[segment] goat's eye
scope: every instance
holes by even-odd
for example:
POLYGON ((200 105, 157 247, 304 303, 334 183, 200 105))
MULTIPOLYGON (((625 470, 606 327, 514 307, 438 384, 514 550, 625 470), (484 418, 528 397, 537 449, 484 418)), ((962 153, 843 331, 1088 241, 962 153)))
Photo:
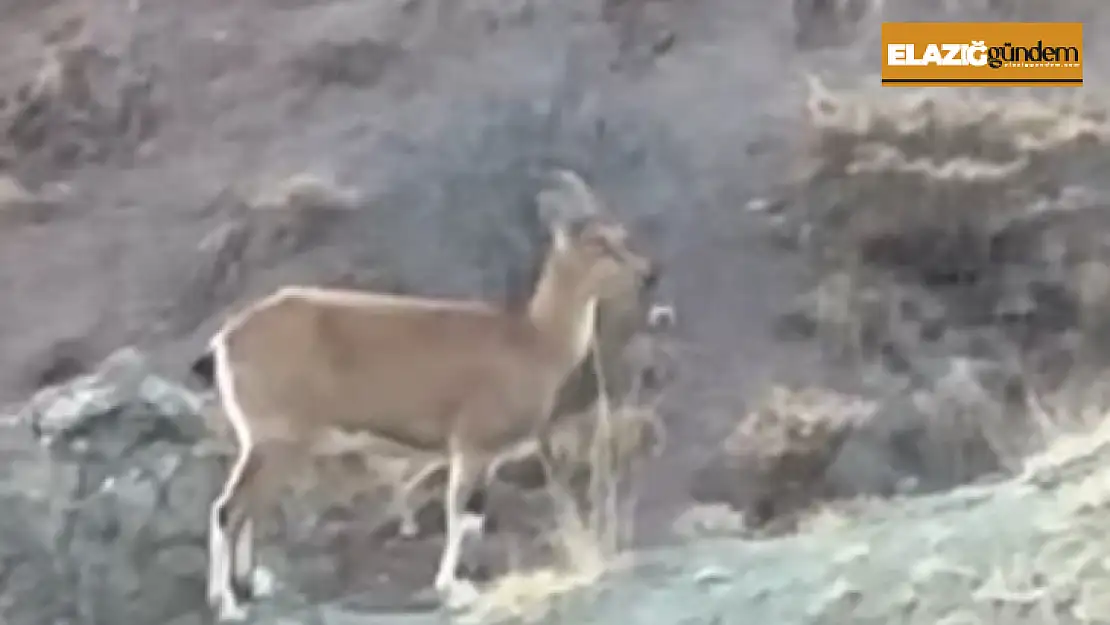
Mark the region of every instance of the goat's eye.
POLYGON ((587 246, 599 252, 606 253, 609 251, 609 244, 604 238, 597 236, 592 236, 585 241, 587 246))
POLYGON ((618 251, 616 246, 612 242, 607 239, 599 239, 598 244, 601 251, 612 258, 621 258, 621 255, 618 251))

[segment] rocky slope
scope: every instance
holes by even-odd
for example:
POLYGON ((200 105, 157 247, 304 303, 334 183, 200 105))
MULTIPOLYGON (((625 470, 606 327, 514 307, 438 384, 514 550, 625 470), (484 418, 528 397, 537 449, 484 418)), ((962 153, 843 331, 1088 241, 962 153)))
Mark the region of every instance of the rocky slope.
MULTIPOLYGON (((1027 473, 1027 460, 1069 427, 1096 428, 1106 410, 1099 383, 1104 367, 1106 110, 1098 99, 1047 102, 1046 93, 994 92, 992 99, 899 95, 868 88, 877 20, 926 17, 1084 19, 1092 86, 1102 74, 1104 11, 1085 2, 886 2, 881 16, 860 10, 865 3, 634 0, 475 2, 307 0, 0 2, 0 387, 0 402, 14 404, 0 434, 0 614, 10 623, 201 623, 209 618, 202 604, 205 513, 225 471, 225 452, 209 435, 183 372, 227 307, 284 282, 314 282, 510 300, 521 295, 542 237, 531 209, 541 170, 554 164, 580 169, 668 266, 662 289, 679 307, 677 377, 657 406, 666 426, 663 450, 642 468, 633 512, 637 553, 634 568, 615 571, 556 605, 562 617, 602 623, 641 609, 645 620, 819 622, 852 619, 951 619, 1096 621, 1104 573, 1091 531, 1101 517, 1102 439, 1041 471, 1027 473), (721 505, 729 537, 678 547, 675 525, 698 500, 721 505), (838 528, 812 530, 814 510, 847 514, 838 528)), ((399 542, 371 531, 378 502, 355 499, 339 510, 311 487, 274 519, 263 558, 278 570, 283 592, 255 615, 260 622, 428 622, 442 618, 423 592, 434 568, 438 536, 399 542)), ((506 535, 536 536, 533 519, 509 516, 506 535)))

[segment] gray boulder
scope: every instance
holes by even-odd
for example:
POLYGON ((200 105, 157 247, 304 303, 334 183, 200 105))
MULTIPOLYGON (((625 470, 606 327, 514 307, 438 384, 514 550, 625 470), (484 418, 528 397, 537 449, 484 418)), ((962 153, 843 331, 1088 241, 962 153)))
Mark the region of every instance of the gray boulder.
POLYGON ((183 387, 151 373, 142 355, 131 348, 115 352, 94 372, 58 386, 41 390, 3 429, 4 454, 13 460, 3 466, 0 482, 0 568, 5 591, 0 597, 0 621, 14 623, 165 623, 201 614, 206 557, 206 510, 221 477, 220 460, 205 447, 200 398, 183 387))

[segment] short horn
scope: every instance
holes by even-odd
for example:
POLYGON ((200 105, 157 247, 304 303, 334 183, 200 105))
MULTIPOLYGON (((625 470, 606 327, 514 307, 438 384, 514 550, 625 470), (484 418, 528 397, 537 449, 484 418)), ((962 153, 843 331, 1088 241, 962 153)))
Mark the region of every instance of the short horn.
POLYGON ((569 191, 577 201, 577 208, 590 214, 595 214, 602 211, 596 196, 579 174, 567 169, 556 169, 551 176, 557 185, 569 191))

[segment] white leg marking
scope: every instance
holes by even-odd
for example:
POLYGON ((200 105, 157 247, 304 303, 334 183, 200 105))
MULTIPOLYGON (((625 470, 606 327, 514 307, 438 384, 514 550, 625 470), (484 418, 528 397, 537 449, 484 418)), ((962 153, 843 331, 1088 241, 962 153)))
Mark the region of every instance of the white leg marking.
POLYGON ((449 608, 458 608, 470 603, 477 597, 477 592, 472 583, 467 580, 459 580, 456 575, 462 544, 466 534, 466 524, 464 518, 464 503, 461 491, 472 487, 474 481, 472 473, 463 456, 456 454, 450 458, 448 483, 445 498, 445 510, 447 517, 447 536, 438 571, 435 580, 435 588, 449 608))
POLYGON ((220 580, 225 578, 227 562, 224 556, 226 539, 218 521, 218 508, 219 499, 211 507, 209 523, 209 570, 207 582, 207 596, 208 604, 213 607, 219 602, 222 593, 220 580))
POLYGON ((221 614, 225 611, 224 606, 237 603, 230 584, 232 572, 231 568, 232 546, 219 520, 220 510, 226 506, 239 482, 251 454, 250 443, 242 448, 225 484, 224 489, 211 506, 209 550, 210 564, 208 584, 208 596, 209 604, 214 606, 219 605, 221 614))
POLYGON ((447 608, 453 610, 461 609, 473 604, 477 600, 479 593, 473 582, 467 579, 457 579, 456 577, 453 581, 449 591, 445 597, 444 603, 447 608))
MULTIPOLYGON (((246 416, 237 400, 233 374, 228 357, 226 340, 222 333, 214 336, 209 345, 214 357, 216 383, 226 417, 235 434, 239 448, 239 455, 222 492, 212 505, 210 521, 210 565, 208 585, 209 603, 219 605, 218 620, 240 620, 245 617, 245 611, 238 603, 231 587, 231 569, 232 549, 241 550, 245 547, 240 540, 235 546, 231 544, 219 522, 219 512, 228 502, 238 487, 252 450, 253 442, 246 416)), ((247 539, 251 533, 244 528, 247 539)))
POLYGON ((448 592, 451 585, 455 579, 455 570, 457 566, 462 535, 460 531, 461 507, 458 501, 462 477, 462 457, 452 456, 449 467, 449 477, 445 497, 446 531, 445 543, 435 581, 436 590, 442 594, 448 592))
POLYGON ((218 612, 217 621, 222 622, 236 622, 243 621, 247 618, 247 613, 246 609, 233 599, 229 602, 221 603, 218 612))

